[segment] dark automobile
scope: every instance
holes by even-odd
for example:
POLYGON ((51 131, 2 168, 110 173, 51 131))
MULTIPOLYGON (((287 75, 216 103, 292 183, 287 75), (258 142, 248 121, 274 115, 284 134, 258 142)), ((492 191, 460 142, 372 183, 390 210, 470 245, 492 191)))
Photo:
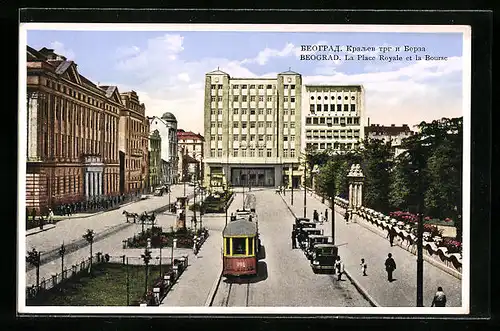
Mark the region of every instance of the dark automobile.
POLYGON ((311 264, 310 264, 312 268, 314 273, 325 270, 327 271, 334 272, 335 262, 338 255, 338 247, 332 244, 318 244, 314 246, 311 259, 311 264))

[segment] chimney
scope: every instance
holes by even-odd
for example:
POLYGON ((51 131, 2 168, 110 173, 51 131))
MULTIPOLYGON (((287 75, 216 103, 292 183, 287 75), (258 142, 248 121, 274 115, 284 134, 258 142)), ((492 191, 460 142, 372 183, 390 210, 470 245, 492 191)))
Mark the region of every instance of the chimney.
POLYGON ((370 119, 368 116, 367 121, 367 126, 370 126, 370 119))

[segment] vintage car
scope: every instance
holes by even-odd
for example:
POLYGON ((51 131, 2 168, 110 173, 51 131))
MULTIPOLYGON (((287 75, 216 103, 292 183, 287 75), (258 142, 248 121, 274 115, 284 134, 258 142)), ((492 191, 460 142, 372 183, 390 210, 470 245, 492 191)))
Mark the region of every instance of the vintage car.
POLYGON ((298 225, 303 222, 311 222, 311 219, 307 218, 302 218, 298 217, 300 218, 295 218, 295 224, 298 225))
POLYGON ((319 244, 328 244, 330 240, 331 237, 330 237, 323 235, 309 235, 308 238, 307 248, 304 251, 304 253, 309 260, 312 258, 312 255, 314 247, 319 244))
POLYGON ((318 244, 314 246, 311 259, 310 258, 311 263, 310 264, 312 269, 314 273, 321 271, 325 271, 334 272, 335 264, 336 259, 338 255, 338 247, 332 244, 318 244))
POLYGON ((323 231, 322 229, 310 228, 303 228, 299 230, 299 243, 300 247, 304 249, 304 248, 308 247, 308 239, 310 235, 323 235, 323 231))

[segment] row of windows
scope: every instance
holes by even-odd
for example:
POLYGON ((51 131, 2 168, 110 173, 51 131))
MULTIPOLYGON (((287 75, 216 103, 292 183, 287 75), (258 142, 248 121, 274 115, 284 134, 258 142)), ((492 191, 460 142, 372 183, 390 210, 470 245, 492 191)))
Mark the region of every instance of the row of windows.
POLYGON ((108 110, 116 113, 118 109, 115 107, 108 104, 104 104, 103 102, 100 102, 93 98, 85 95, 59 83, 57 83, 47 79, 46 84, 48 87, 53 89, 71 96, 81 101, 87 102, 91 105, 108 110))
POLYGON ((347 104, 341 105, 343 104, 337 104, 335 109, 335 105, 331 105, 325 104, 324 105, 318 104, 317 105, 311 104, 310 107, 310 112, 321 111, 343 111, 349 111, 349 105, 350 107, 350 111, 356 111, 356 105, 354 104, 347 104))
MULTIPOLYGON (((264 89, 264 85, 263 84, 255 85, 256 84, 249 84, 251 85, 243 84, 241 85, 235 84, 231 86, 233 87, 231 88, 236 89, 242 88, 240 89, 247 89, 249 85, 250 90, 251 89, 255 89, 256 87, 257 86, 258 89, 264 89)), ((275 86, 271 84, 267 84, 269 85, 266 85, 266 89, 271 89, 275 86)))
POLYGON ((127 159, 126 162, 126 168, 130 170, 133 169, 140 169, 141 167, 141 160, 133 159, 127 159))
MULTIPOLYGON (((240 128, 240 127, 244 129, 248 127, 253 128, 260 127, 258 128, 263 128, 265 123, 267 128, 272 128, 273 126, 273 122, 271 121, 266 121, 266 122, 261 121, 257 122, 253 121, 248 122, 242 121, 244 122, 233 122, 233 128, 240 128)), ((211 124, 211 128, 220 128, 224 127, 222 122, 217 122, 217 123, 212 121, 211 124)), ((295 128, 295 122, 292 122, 288 123, 287 122, 283 123, 283 128, 295 128)))
MULTIPOLYGON (((250 98, 250 102, 254 102, 257 101, 257 96, 259 102, 264 102, 264 96, 259 96, 251 95, 250 98)), ((211 102, 222 102, 223 99, 222 96, 211 96, 211 102)), ((295 102, 295 96, 287 97, 289 96, 284 96, 284 102, 295 102)), ((246 95, 242 95, 241 97, 241 101, 244 102, 248 102, 248 96, 246 95)), ((238 102, 240 101, 240 97, 239 95, 235 95, 234 97, 233 95, 233 102, 238 102)), ((273 96, 267 96, 266 99, 267 102, 272 102, 273 100, 273 96)))
POLYGON ((306 124, 318 125, 331 124, 350 124, 359 125, 360 119, 359 117, 306 117, 306 124))
POLYGON ((306 146, 307 149, 311 148, 324 150, 325 149, 330 149, 333 147, 334 150, 342 150, 351 149, 355 148, 359 146, 359 143, 340 143, 337 142, 333 143, 307 143, 306 146))
MULTIPOLYGON (((323 95, 323 100, 328 100, 328 96, 326 94, 324 97, 323 95)), ((322 96, 317 96, 316 98, 317 100, 321 100, 322 98, 322 96)), ((336 98, 339 100, 342 100, 342 97, 340 95, 336 98)), ((345 95, 344 100, 349 100, 349 97, 345 95)), ((335 96, 331 96, 330 98, 331 100, 335 100, 335 96)), ((355 96, 351 96, 351 100, 355 100, 355 96)), ((315 100, 315 97, 313 96, 311 96, 311 100, 315 100)))
MULTIPOLYGON (((250 139, 250 141, 255 141, 257 137, 259 142, 260 141, 264 141, 264 139, 267 141, 272 141, 272 139, 273 135, 249 135, 250 139)), ((233 141, 239 141, 241 137, 241 141, 245 141, 247 140, 247 136, 246 134, 242 134, 241 136, 237 134, 233 134, 233 141)), ((211 141, 215 141, 217 140, 222 141, 222 135, 220 134, 218 135, 212 135, 211 137, 211 141)), ((286 136, 283 136, 284 141, 295 141, 295 135, 290 135, 290 137, 286 136)))
MULTIPOLYGON (((243 149, 239 149, 235 148, 232 153, 233 157, 264 157, 264 149, 260 148, 256 150, 255 148, 243 149)), ((295 149, 290 149, 288 152, 288 149, 283 149, 283 157, 295 157, 296 153, 295 154, 295 149)), ((211 149, 211 157, 216 157, 216 151, 217 153, 217 157, 222 157, 222 149, 211 149)), ((266 157, 272 157, 272 149, 266 149, 266 157)))
MULTIPOLYGON (((234 108, 233 111, 233 115, 237 115, 241 113, 242 115, 246 115, 250 112, 250 115, 256 115, 256 111, 259 115, 264 115, 264 111, 267 115, 272 115, 272 109, 270 108, 265 109, 263 108, 258 108, 257 110, 254 108, 248 108, 250 109, 242 108, 243 109, 234 108)), ((211 115, 222 115, 224 110, 220 109, 211 109, 211 115)), ((295 109, 283 109, 283 114, 286 115, 295 115, 295 109)))
POLYGON ((347 138, 358 138, 360 135, 360 130, 306 130, 306 135, 307 139, 312 137, 317 139, 320 138, 347 138))

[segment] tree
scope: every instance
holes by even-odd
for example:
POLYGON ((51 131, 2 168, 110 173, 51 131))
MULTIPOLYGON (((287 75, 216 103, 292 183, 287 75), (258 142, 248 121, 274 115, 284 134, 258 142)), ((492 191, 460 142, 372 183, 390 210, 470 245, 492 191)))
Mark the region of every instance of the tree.
POLYGON ((92 247, 95 235, 93 230, 89 229, 87 229, 87 232, 82 236, 90 245, 90 272, 88 273, 92 274, 92 247))
POLYGON ((39 278, 40 258, 40 252, 39 252, 34 248, 30 251, 27 252, 28 256, 26 256, 26 262, 35 267, 36 267, 36 283, 37 291, 39 288, 39 278))

